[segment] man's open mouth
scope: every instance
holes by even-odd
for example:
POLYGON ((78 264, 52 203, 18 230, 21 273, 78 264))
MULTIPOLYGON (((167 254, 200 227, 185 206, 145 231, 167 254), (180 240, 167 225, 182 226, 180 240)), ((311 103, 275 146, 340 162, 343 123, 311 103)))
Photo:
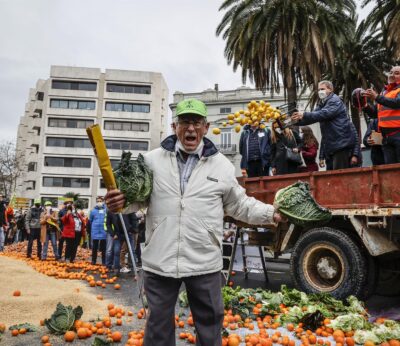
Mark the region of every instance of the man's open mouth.
POLYGON ((185 141, 188 142, 195 142, 196 140, 196 136, 192 135, 186 135, 185 137, 185 141))

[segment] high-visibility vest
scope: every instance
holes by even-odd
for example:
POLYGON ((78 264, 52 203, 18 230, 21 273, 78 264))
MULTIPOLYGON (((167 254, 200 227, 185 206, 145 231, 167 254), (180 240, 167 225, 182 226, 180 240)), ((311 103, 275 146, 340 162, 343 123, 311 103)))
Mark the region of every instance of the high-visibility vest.
MULTIPOLYGON (((378 104, 378 124, 379 128, 400 128, 400 109, 394 109, 378 104)), ((400 92, 400 86, 397 86, 397 88, 393 90, 388 91, 383 97, 395 99, 400 92)))

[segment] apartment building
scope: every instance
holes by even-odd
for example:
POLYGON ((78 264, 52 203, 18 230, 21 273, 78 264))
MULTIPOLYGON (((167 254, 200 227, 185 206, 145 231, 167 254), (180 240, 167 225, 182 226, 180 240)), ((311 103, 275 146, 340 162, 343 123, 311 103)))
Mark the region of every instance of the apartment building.
MULTIPOLYGON (((237 176, 241 176, 240 164, 241 156, 239 153, 239 145, 240 133, 236 133, 232 127, 221 128, 221 135, 214 135, 211 130, 214 127, 219 127, 222 120, 226 120, 228 114, 237 112, 242 109, 247 109, 247 104, 252 100, 269 102, 273 107, 283 106, 287 102, 283 93, 274 94, 272 97, 269 91, 265 93, 258 90, 243 86, 233 90, 228 90, 220 91, 216 83, 214 89, 208 89, 202 92, 194 93, 184 93, 177 90, 173 96, 173 102, 170 106, 173 118, 176 113, 176 106, 180 101, 190 98, 195 98, 201 100, 207 105, 208 113, 208 120, 210 123, 210 130, 206 136, 213 141, 221 152, 226 155, 235 166, 237 176)), ((309 95, 305 94, 300 97, 297 106, 298 110, 302 110, 306 107, 309 95)), ((319 124, 314 124, 312 127, 317 138, 321 138, 319 124)))
POLYGON ((106 193, 92 148, 86 134, 85 128, 93 124, 100 124, 111 161, 114 167, 118 162, 123 150, 132 152, 133 157, 158 147, 161 139, 166 136, 168 109, 168 88, 161 73, 107 69, 103 72, 97 68, 89 68, 58 66, 51 66, 49 79, 40 79, 30 91, 24 114, 21 118, 18 130, 17 151, 24 156, 25 169, 17 184, 16 194, 21 197, 49 199, 55 202, 67 192, 79 193, 89 209, 94 205, 96 196, 106 193))

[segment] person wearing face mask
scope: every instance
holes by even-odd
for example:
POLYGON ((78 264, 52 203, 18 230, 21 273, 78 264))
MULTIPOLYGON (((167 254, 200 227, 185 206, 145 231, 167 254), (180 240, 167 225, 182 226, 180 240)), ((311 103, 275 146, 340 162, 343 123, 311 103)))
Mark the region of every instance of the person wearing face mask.
POLYGON ((382 133, 383 138, 382 143, 382 148, 385 164, 398 163, 400 162, 400 66, 394 66, 390 71, 388 75, 388 83, 384 88, 380 95, 372 88, 366 90, 363 95, 377 103, 374 105, 366 104, 364 110, 370 116, 378 119, 378 131, 382 133))
POLYGON ((70 263, 74 263, 77 252, 78 247, 80 243, 81 238, 85 236, 85 225, 81 216, 73 205, 68 205, 67 209, 67 213, 61 218, 63 225, 63 230, 62 235, 66 240, 66 244, 65 259, 70 261, 70 263))
MULTIPOLYGON (((333 91, 333 84, 329 81, 321 81, 318 85, 318 94, 320 101, 314 111, 310 112, 295 112, 291 117, 291 121, 297 121, 297 125, 303 126, 319 122, 322 136, 321 145, 324 151, 324 157, 332 163, 331 167, 327 167, 327 169, 339 169, 350 168, 353 154, 353 150, 358 140, 356 133, 355 135, 351 126, 351 122, 343 102, 333 91)), ((324 168, 325 162, 320 160, 320 166, 324 168)))
POLYGON ((25 221, 25 225, 29 239, 28 240, 27 257, 31 259, 32 253, 32 248, 34 240, 38 241, 37 242, 37 254, 39 259, 41 259, 42 249, 42 244, 40 240, 41 230, 40 217, 44 209, 42 208, 40 199, 34 199, 34 206, 31 207, 28 212, 25 221))
MULTIPOLYGON (((144 154, 145 163, 153 173, 153 188, 148 204, 146 220, 146 244, 141 256, 145 290, 149 309, 144 340, 144 345, 165 346, 175 345, 175 325, 174 318, 176 302, 181 284, 185 284, 197 334, 197 344, 207 346, 221 346, 221 331, 224 313, 221 289, 222 280, 221 273, 223 266, 221 246, 223 236, 224 214, 251 224, 269 224, 283 220, 273 206, 265 204, 247 195, 236 179, 234 166, 206 136, 209 128, 206 105, 198 99, 185 99, 176 105, 176 115, 172 127, 175 133, 163 140, 160 147, 144 154)), ((125 206, 125 195, 118 190, 110 190, 105 197, 107 209, 114 213, 125 206)), ((140 206, 132 204, 123 210, 125 214, 138 211, 140 206)))
POLYGON ((53 209, 51 201, 45 201, 45 209, 42 213, 40 218, 41 230, 41 242, 44 243, 42 256, 41 259, 46 260, 47 259, 48 245, 50 240, 52 246, 54 255, 57 261, 60 258, 57 247, 57 241, 59 238, 59 233, 60 231, 58 223, 58 215, 57 210, 53 209))
POLYGON ((106 266, 106 237, 107 237, 105 229, 105 219, 106 213, 104 204, 102 196, 98 196, 96 200, 96 205, 90 213, 89 219, 91 235, 92 247, 92 264, 97 264, 97 256, 99 249, 101 252, 102 260, 102 264, 106 266))

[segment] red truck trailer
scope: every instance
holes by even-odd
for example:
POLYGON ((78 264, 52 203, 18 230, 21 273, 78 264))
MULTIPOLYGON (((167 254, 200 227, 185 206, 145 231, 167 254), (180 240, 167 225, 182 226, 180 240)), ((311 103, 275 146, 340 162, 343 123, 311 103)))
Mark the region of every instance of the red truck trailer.
MULTIPOLYGON (((277 256, 287 252, 291 253, 290 266, 293 282, 300 289, 307 292, 328 292, 339 298, 343 298, 349 295, 365 296, 374 292, 377 286, 385 288, 387 294, 400 294, 400 164, 378 166, 321 172, 304 173, 258 178, 239 178, 239 182, 246 189, 247 194, 272 205, 276 191, 298 181, 308 182, 313 196, 319 204, 331 210, 333 215, 332 220, 322 227, 304 228, 293 225, 284 225, 271 229, 268 242, 263 244, 277 256)), ((237 225, 252 227, 261 225, 245 225, 237 225)))

